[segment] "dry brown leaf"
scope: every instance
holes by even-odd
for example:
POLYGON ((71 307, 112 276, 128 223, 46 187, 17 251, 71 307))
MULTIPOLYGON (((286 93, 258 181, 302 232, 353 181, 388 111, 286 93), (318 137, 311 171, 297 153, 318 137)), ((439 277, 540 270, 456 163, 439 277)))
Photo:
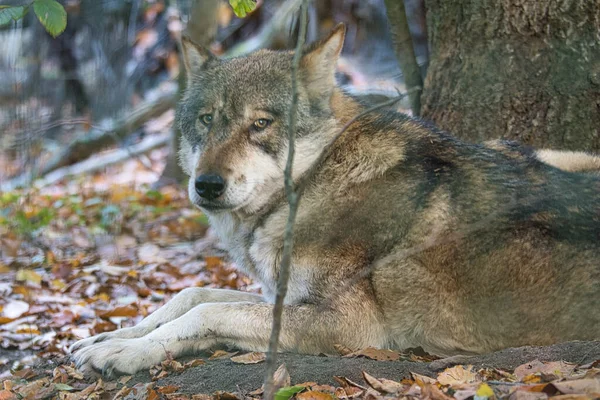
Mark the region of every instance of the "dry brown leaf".
POLYGON ((135 306, 131 305, 116 307, 112 310, 101 312, 100 311, 99 316, 103 318, 118 317, 133 317, 137 316, 139 311, 135 306))
POLYGON ((180 387, 181 386, 175 385, 169 385, 165 386, 158 386, 156 389, 157 392, 163 394, 168 394, 176 392, 180 387))
POLYGON ((301 400, 334 400, 334 398, 331 394, 310 390, 312 391, 301 392, 303 393, 296 394, 296 399, 301 400))
POLYGON ((343 388, 350 387, 354 387, 359 388, 363 390, 367 390, 367 387, 361 385, 345 377, 338 376, 334 376, 333 379, 339 383, 343 388))
POLYGON ((236 363, 243 364, 254 364, 259 363, 265 361, 266 358, 266 354, 261 352, 250 352, 252 353, 247 353, 242 355, 231 357, 230 360, 236 363))
POLYGON ((595 397, 600 397, 600 380, 594 379, 581 379, 579 380, 558 382, 554 382, 550 384, 563 394, 583 394, 592 395, 595 397))
POLYGON ((223 350, 216 350, 209 358, 209 360, 221 359, 230 358, 238 354, 240 352, 227 352, 223 350))
POLYGON ((417 385, 422 386, 425 384, 433 384, 437 383, 436 379, 423 375, 418 374, 413 372, 410 373, 417 384, 417 385))
POLYGON ((213 396, 206 394, 196 394, 192 395, 192 400, 213 400, 213 396))
POLYGON ((205 364, 205 361, 201 359, 195 359, 190 361, 189 361, 184 364, 183 367, 185 369, 198 366, 205 364))
POLYGON ((363 399, 366 400, 380 400, 385 398, 380 394, 380 393, 375 390, 371 388, 368 388, 365 392, 363 399))
POLYGON ((378 349, 373 347, 369 347, 364 349, 354 352, 348 354, 343 357, 363 357, 379 361, 395 361, 400 358, 400 354, 391 350, 383 349, 378 349))
POLYGON ((275 388, 277 388, 286 387, 291 385, 291 378, 289 373, 286 368, 285 364, 281 364, 275 372, 273 376, 273 383, 275 388))
POLYGON ((399 392, 404 389, 404 385, 394 381, 383 378, 378 378, 380 379, 375 378, 364 371, 362 371, 363 376, 366 382, 374 389, 381 393, 394 394, 399 392))
POLYGON ((441 391, 435 384, 425 384, 421 389, 422 398, 432 400, 455 400, 451 397, 441 391))
POLYGON ((16 400, 18 399, 17 395, 7 390, 0 390, 0 400, 16 400))
POLYGON ((544 400, 548 398, 548 394, 541 392, 532 392, 521 390, 516 390, 509 396, 509 400, 544 400))
POLYGON ((551 381, 570 376, 577 365, 561 361, 553 362, 542 362, 538 360, 534 360, 534 361, 521 365, 515 369, 514 374, 520 381, 527 376, 533 374, 539 374, 542 379, 546 381, 551 381))
POLYGON ((218 391, 214 393, 214 400, 240 400, 240 398, 234 393, 218 391))
POLYGON ((461 365, 460 365, 448 368, 438 375, 437 380, 440 384, 445 385, 461 385, 474 383, 480 381, 480 379, 477 374, 473 371, 473 367, 469 365, 466 368, 461 365))

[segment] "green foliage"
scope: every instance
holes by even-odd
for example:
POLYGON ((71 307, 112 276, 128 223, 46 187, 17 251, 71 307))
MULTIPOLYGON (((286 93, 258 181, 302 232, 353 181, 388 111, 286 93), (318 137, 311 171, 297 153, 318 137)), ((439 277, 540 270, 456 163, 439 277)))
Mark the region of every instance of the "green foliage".
POLYGON ((12 21, 16 21, 22 18, 27 12, 28 8, 24 6, 8 6, 4 5, 0 7, 0 26, 6 25, 12 21))
POLYGON ((35 213, 31 215, 27 215, 24 211, 20 210, 16 211, 12 224, 19 233, 24 234, 31 234, 50 223, 54 217, 54 213, 51 209, 47 208, 43 208, 35 213))
POLYGON ((232 6, 233 10, 236 15, 241 18, 245 17, 248 13, 252 12, 256 7, 256 1, 252 0, 229 0, 231 6, 232 6))
POLYGON ((0 6, 0 27, 13 21, 17 21, 26 15, 31 5, 35 14, 48 33, 54 37, 58 36, 65 30, 67 22, 67 14, 63 6, 55 0, 34 0, 33 3, 23 6, 0 6))
POLYGON ((55 0, 35 0, 33 3, 33 9, 37 17, 48 33, 54 37, 56 37, 65 30, 67 22, 67 14, 62 5, 55 0))
POLYGON ((55 383, 57 384, 54 384, 55 389, 61 391, 71 391, 75 389, 71 386, 67 384, 59 383, 55 383))
POLYGON ((300 392, 306 388, 304 386, 296 385, 298 386, 294 386, 284 387, 278 390, 274 396, 275 400, 288 400, 295 394, 300 392))

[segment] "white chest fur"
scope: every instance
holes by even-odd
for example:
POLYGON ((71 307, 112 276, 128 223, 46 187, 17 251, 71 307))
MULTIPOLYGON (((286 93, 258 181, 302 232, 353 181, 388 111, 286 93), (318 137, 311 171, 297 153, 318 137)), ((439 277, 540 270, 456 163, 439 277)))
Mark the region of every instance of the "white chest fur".
MULTIPOLYGON (((209 216, 211 225, 238 267, 261 285, 264 298, 268 302, 274 303, 283 248, 283 238, 285 226, 287 219, 287 209, 274 212, 262 226, 254 230, 250 225, 245 223, 228 213, 221 213, 209 216)), ((294 256, 290 270, 290 276, 285 303, 290 304, 300 303, 307 298, 310 292, 310 287, 315 276, 314 266, 306 265, 302 261, 302 257, 294 256)))

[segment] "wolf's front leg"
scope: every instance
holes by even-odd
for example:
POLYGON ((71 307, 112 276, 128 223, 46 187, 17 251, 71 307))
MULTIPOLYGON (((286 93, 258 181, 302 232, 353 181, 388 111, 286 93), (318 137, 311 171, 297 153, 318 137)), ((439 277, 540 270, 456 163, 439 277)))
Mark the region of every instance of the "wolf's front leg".
MULTIPOLYGON (((175 320, 160 327, 143 337, 132 339, 119 339, 98 343, 85 348, 74 355, 77 365, 83 372, 100 371, 108 377, 120 374, 131 374, 161 362, 170 354, 175 357, 209 348, 217 344, 229 344, 244 350, 257 351, 267 351, 271 329, 273 306, 268 303, 213 303, 201 304, 175 320)), ((335 353, 334 345, 339 344, 355 349, 371 346, 383 347, 388 343, 377 307, 358 296, 351 298, 339 299, 330 307, 303 304, 285 306, 280 341, 280 351, 292 351, 302 353, 335 353)))
POLYGON ((165 324, 179 317, 198 305, 204 303, 231 302, 259 302, 263 301, 261 296, 255 294, 233 290, 202 288, 195 287, 185 289, 180 292, 166 304, 147 317, 135 326, 104 333, 80 340, 71 346, 70 352, 75 352, 92 344, 115 339, 127 339, 138 338, 144 336, 160 326, 165 324))

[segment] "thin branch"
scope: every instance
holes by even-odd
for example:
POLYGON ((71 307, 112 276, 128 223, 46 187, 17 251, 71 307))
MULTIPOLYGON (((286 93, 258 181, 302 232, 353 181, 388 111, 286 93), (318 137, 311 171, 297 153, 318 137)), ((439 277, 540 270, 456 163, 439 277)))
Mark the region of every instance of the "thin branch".
POLYGON ((275 304, 273 310, 273 322, 267 357, 265 384, 265 399, 270 400, 274 398, 275 392, 273 376, 275 372, 277 353, 282 322, 283 306, 288 284, 293 245, 293 230, 299 202, 299 196, 294 187, 292 170, 295 151, 295 143, 298 96, 298 72, 302 54, 302 48, 305 41, 308 16, 308 0, 302 0, 300 11, 300 28, 291 70, 292 88, 292 100, 289 111, 288 132, 289 141, 288 156, 284 176, 285 189, 289 205, 289 214, 285 229, 282 259, 280 267, 275 304))
POLYGON ((412 114, 415 116, 420 116, 421 103, 420 99, 422 91, 423 83, 419 67, 415 55, 412 38, 409 30, 404 3, 402 0, 385 0, 385 2, 390 30, 396 53, 404 78, 406 86, 409 91, 416 89, 409 94, 412 114))

